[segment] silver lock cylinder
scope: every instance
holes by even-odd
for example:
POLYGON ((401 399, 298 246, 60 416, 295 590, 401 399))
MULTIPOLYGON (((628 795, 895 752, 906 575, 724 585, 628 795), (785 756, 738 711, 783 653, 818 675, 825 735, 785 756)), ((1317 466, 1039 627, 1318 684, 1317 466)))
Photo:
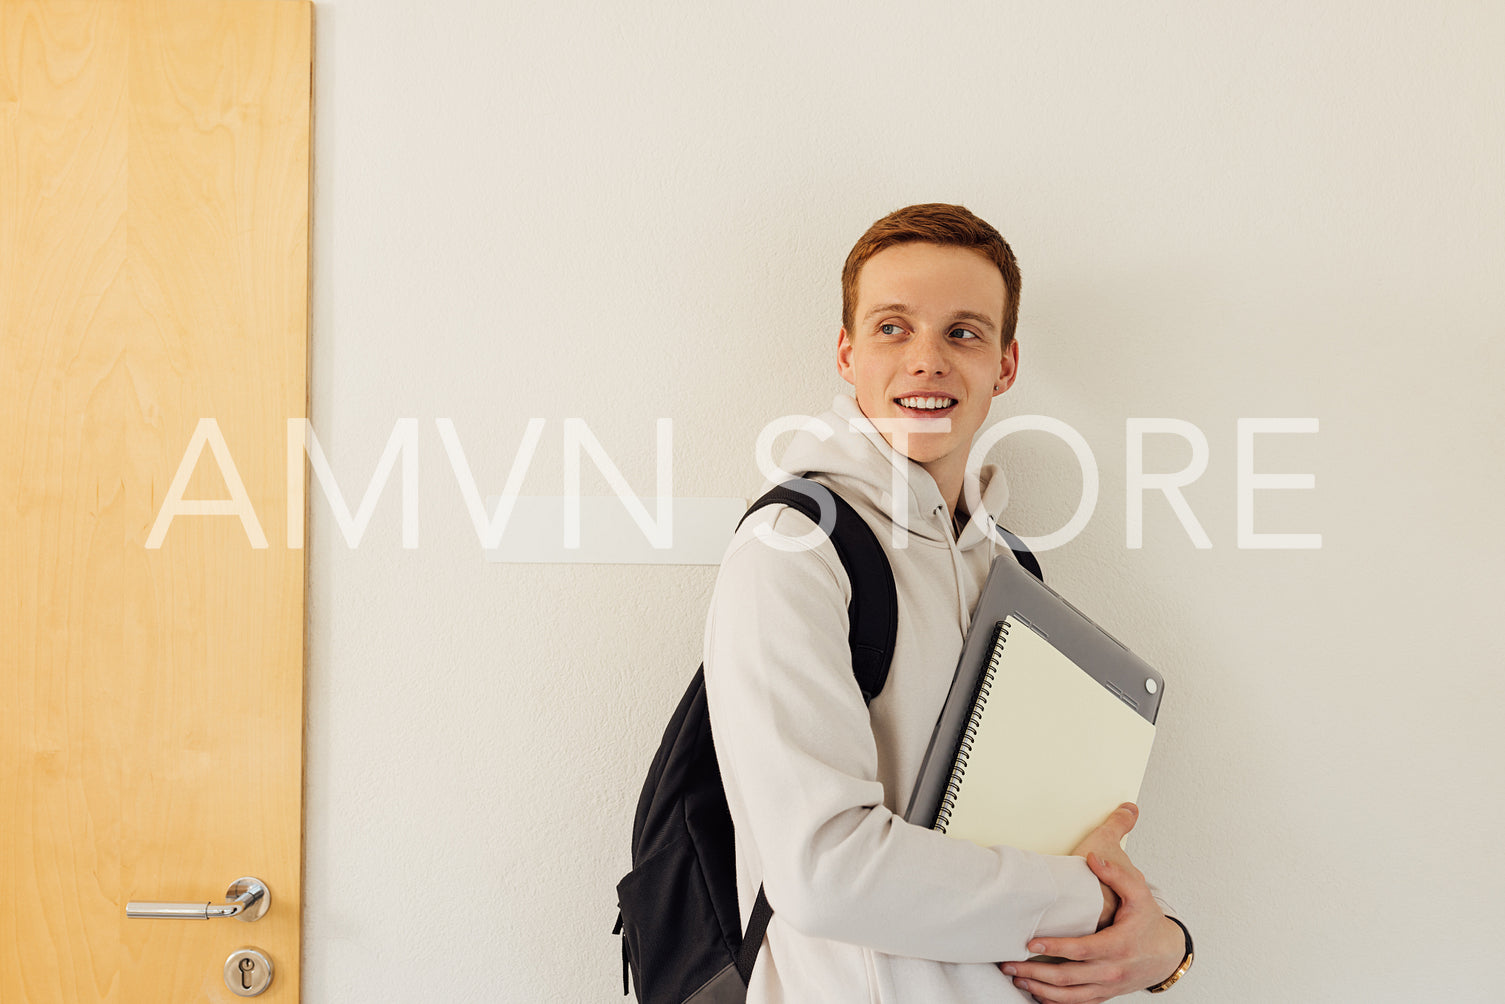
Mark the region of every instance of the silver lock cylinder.
POLYGON ((273 976, 273 966, 271 960, 262 952, 253 948, 243 948, 232 953, 225 963, 224 976, 227 987, 238 996, 249 997, 260 995, 269 987, 273 976))

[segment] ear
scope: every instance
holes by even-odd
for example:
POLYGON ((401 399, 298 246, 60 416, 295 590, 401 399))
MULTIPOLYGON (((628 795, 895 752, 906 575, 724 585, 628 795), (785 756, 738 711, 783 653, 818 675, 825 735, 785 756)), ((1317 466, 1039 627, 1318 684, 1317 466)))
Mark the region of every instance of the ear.
POLYGON ((853 346, 849 335, 843 326, 838 334, 837 367, 838 372, 846 382, 855 386, 855 370, 853 362, 853 346))
POLYGON ((993 392, 994 397, 999 396, 1010 388, 1017 375, 1018 369, 1019 344, 1017 336, 1003 353, 1000 366, 999 377, 996 383, 998 389, 993 392))

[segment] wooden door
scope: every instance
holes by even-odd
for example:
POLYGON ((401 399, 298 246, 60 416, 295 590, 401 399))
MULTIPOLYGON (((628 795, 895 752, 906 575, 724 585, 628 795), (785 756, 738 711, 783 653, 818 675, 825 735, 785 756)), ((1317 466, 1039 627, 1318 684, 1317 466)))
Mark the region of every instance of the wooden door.
MULTIPOLYGON (((286 419, 306 415, 310 114, 311 4, 295 0, 0 0, 0 1002, 149 1004, 240 1000, 224 986, 223 964, 236 948, 261 948, 276 967, 265 1001, 298 1000, 301 891, 304 551, 286 540, 286 419), (200 418, 214 417, 269 545, 253 548, 241 519, 223 515, 177 516, 159 549, 145 543, 200 418), (260 921, 126 919, 128 900, 221 901, 230 882, 247 875, 267 882, 271 909, 260 921)), ((187 499, 226 499, 227 481, 206 449, 184 494, 187 499)))

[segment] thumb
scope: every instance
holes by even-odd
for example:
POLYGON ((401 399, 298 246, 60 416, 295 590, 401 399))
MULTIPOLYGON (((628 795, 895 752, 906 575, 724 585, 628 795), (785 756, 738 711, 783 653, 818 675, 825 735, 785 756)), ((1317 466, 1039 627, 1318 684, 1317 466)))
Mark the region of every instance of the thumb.
POLYGON ((1147 893, 1142 874, 1129 863, 1121 865, 1094 852, 1088 855, 1086 860, 1090 869, 1103 885, 1108 886, 1119 898, 1122 903, 1126 906, 1136 903, 1142 895, 1147 893))
POLYGON ((1121 841, 1134 827, 1137 822, 1138 814, 1138 806, 1131 802, 1127 802, 1122 804, 1112 812, 1102 824, 1104 828, 1111 830, 1115 842, 1121 841))

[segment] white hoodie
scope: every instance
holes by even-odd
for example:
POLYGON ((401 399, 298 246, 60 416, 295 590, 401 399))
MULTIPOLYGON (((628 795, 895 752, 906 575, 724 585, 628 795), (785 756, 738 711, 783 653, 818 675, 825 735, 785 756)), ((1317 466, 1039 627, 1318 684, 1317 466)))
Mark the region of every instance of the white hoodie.
MULTIPOLYGON (((1103 903, 1098 881, 1081 858, 1044 856, 1007 847, 985 848, 902 821, 918 771, 948 690, 963 641, 993 555, 1008 549, 994 542, 978 513, 954 539, 948 508, 928 471, 891 449, 849 396, 840 395, 821 419, 831 435, 797 432, 780 464, 791 475, 808 474, 835 490, 867 520, 887 552, 897 585, 899 618, 896 646, 885 688, 868 707, 854 682, 847 637, 851 585, 832 544, 821 535, 814 549, 782 550, 764 541, 760 533, 795 539, 815 529, 808 517, 785 506, 768 506, 746 520, 723 557, 707 622, 704 647, 705 676, 714 740, 735 830, 739 901, 744 929, 761 881, 774 911, 747 996, 748 1004, 937 1004, 1029 1001, 994 964, 1028 958, 1026 943, 1034 936, 1081 936, 1094 931, 1103 903), (908 480, 896 496, 895 476, 908 480)), ((991 465, 977 477, 986 511, 998 511, 1006 488, 991 465)))

